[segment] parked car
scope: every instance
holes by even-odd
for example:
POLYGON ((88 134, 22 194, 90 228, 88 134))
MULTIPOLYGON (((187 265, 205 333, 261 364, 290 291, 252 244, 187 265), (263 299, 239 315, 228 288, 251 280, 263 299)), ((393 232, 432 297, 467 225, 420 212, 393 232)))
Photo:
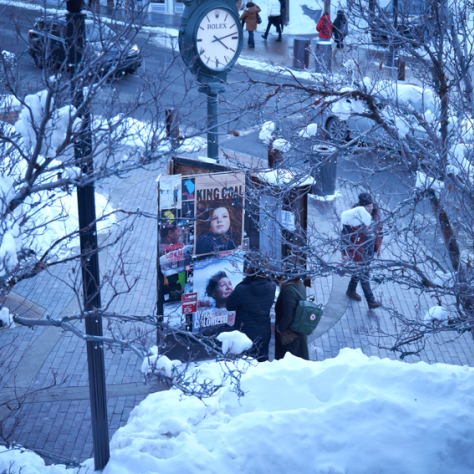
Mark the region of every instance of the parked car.
MULTIPOLYGON (((84 61, 90 65, 97 64, 97 73, 100 75, 108 72, 112 69, 115 74, 135 72, 141 65, 142 56, 137 44, 132 45, 118 38, 116 34, 106 25, 93 18, 87 18, 85 22, 86 32, 86 46, 84 52, 84 61)), ((29 30, 28 38, 29 44, 29 52, 38 68, 48 67, 57 69, 64 64, 67 57, 67 46, 66 42, 67 28, 66 16, 48 16, 36 19, 33 29, 29 30)))
MULTIPOLYGON (((364 116, 367 111, 362 101, 347 97, 335 102, 329 107, 324 107, 324 100, 315 102, 317 112, 316 116, 324 127, 326 131, 326 139, 339 143, 360 137, 364 143, 386 146, 392 141, 382 127, 368 133, 376 124, 373 120, 364 116)), ((375 84, 374 89, 379 97, 379 101, 376 105, 389 122, 399 129, 404 129, 415 138, 429 144, 429 139, 425 129, 419 124, 414 116, 409 114, 389 114, 389 107, 398 93, 398 103, 413 109, 419 114, 425 117, 426 122, 434 121, 438 112, 436 94, 432 89, 424 88, 411 84, 398 84, 396 88, 387 81, 381 81, 375 84)))
MULTIPOLYGON (((424 0, 398 0, 397 13, 397 30, 402 36, 416 45, 420 46, 428 35, 430 18, 426 10, 426 4, 424 0)), ((387 6, 381 8, 382 12, 386 18, 382 17, 372 2, 373 16, 371 24, 371 33, 372 41, 375 45, 387 47, 390 42, 390 36, 387 29, 387 24, 393 25, 394 19, 394 0, 390 0, 387 6)))

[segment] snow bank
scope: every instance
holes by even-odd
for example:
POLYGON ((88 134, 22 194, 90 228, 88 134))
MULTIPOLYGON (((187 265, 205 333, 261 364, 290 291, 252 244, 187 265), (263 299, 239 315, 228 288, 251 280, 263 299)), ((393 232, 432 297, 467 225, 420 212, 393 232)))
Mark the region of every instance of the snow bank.
POLYGON ((448 319, 449 315, 448 311, 446 311, 446 309, 441 306, 435 306, 430 308, 424 317, 424 322, 427 324, 438 321, 444 321, 448 319))
POLYGON ((55 465, 45 466, 45 463, 41 457, 30 451, 22 451, 15 449, 8 449, 1 447, 0 450, 0 472, 4 473, 20 474, 20 466, 26 466, 22 469, 21 474, 73 474, 74 472, 61 465, 55 465))
MULTIPOLYGON (((102 474, 175 474, 182 471, 188 474, 292 473, 333 474, 413 474, 471 474, 474 470, 474 453, 471 448, 474 442, 474 369, 440 364, 429 365, 423 362, 413 364, 366 356, 359 350, 345 348, 336 358, 318 362, 305 361, 288 354, 283 360, 263 363, 250 367, 242 377, 242 387, 246 394, 239 400, 227 385, 214 397, 204 403, 193 397, 182 398, 178 389, 151 394, 132 411, 127 425, 116 432, 111 443, 111 459, 102 474)), ((8 468, 10 459, 28 467, 28 474, 65 474, 66 470, 58 466, 46 466, 34 454, 9 451, 0 455, 0 470, 8 468)), ((200 364, 201 378, 219 379, 222 370, 217 363, 200 364)), ((69 474, 93 474, 93 463, 90 459, 80 471, 68 470, 69 474)))
POLYGON ((158 353, 158 346, 153 346, 150 350, 150 354, 144 359, 141 367, 141 371, 145 376, 153 373, 157 374, 161 373, 167 377, 171 378, 173 375, 173 369, 181 364, 180 360, 170 360, 167 356, 163 355, 159 356, 158 353))
POLYGON ((425 173, 418 171, 416 174, 416 179, 415 188, 419 190, 424 191, 428 189, 432 189, 435 193, 439 194, 444 187, 444 183, 440 181, 433 178, 427 176, 425 173))
POLYGON ((244 334, 239 331, 232 331, 230 332, 225 332, 218 335, 217 338, 222 344, 222 350, 224 354, 234 354, 238 355, 252 347, 252 341, 244 334))
POLYGON ((259 139, 264 142, 263 143, 267 145, 272 141, 273 137, 272 135, 275 130, 276 126, 275 122, 270 121, 263 123, 261 130, 259 134, 259 139))
POLYGON ((263 171, 257 174, 258 179, 270 185, 277 186, 287 186, 292 187, 313 185, 315 181, 311 176, 307 175, 298 175, 294 172, 288 170, 282 169, 271 169, 273 170, 263 171))
POLYGON ((291 149, 291 145, 287 140, 280 138, 273 141, 272 148, 279 151, 283 153, 287 153, 291 149))
POLYGON ((304 138, 310 138, 317 135, 317 124, 315 123, 311 123, 305 127, 298 133, 299 137, 304 138))
MULTIPOLYGON (((26 105, 22 107, 18 120, 15 124, 16 131, 22 135, 24 145, 28 149, 33 149, 36 145, 36 132, 41 125, 47 110, 52 111, 51 118, 47 121, 40 154, 46 157, 54 157, 56 154, 56 149, 63 143, 66 131, 76 110, 75 107, 69 105, 54 110, 54 99, 50 97, 50 105, 47 104, 48 97, 48 91, 45 90, 26 96, 24 101, 26 105)), ((73 126, 77 131, 82 120, 75 118, 73 126)))
MULTIPOLYGON (((174 390, 152 394, 133 411, 127 425, 117 431, 112 440, 111 459, 103 474, 187 473, 192 474, 280 473, 309 472, 317 474, 344 473, 363 474, 381 472, 385 474, 415 473, 420 474, 445 473, 470 474, 474 468, 474 454, 470 448, 474 440, 474 432, 471 427, 474 420, 473 369, 436 364, 431 366, 425 363, 411 364, 364 356, 360 350, 343 349, 337 358, 319 362, 307 362, 287 354, 284 360, 251 367, 242 378, 242 387, 247 394, 239 400, 227 387, 205 404, 194 398, 181 399, 180 392, 174 390)), ((200 365, 205 377, 217 377, 219 369, 217 364, 200 365)))
POLYGON ((359 206, 352 209, 345 211, 341 214, 341 221, 342 225, 348 225, 352 227, 356 227, 361 225, 370 226, 371 222, 372 222, 372 218, 369 212, 363 206, 359 206))
POLYGON ((1 320, 3 326, 9 326, 13 323, 13 319, 7 307, 3 307, 0 311, 0 322, 1 320))

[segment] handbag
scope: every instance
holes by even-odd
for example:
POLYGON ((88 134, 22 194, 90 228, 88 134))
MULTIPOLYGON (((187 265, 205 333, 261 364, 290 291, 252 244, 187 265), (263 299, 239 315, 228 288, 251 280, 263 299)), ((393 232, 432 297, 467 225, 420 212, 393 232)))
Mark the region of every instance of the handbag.
POLYGON ((261 24, 262 23, 262 19, 260 15, 259 14, 258 12, 257 14, 257 24, 261 24))
POLYGON ((278 334, 280 334, 281 341, 284 346, 292 342, 298 338, 299 334, 296 333, 289 328, 288 329, 278 334))
POLYGON ((289 287, 294 290, 301 299, 298 303, 295 314, 294 322, 289 326, 292 331, 306 335, 310 335, 318 325, 321 319, 323 312, 321 304, 317 304, 312 301, 307 301, 296 288, 292 285, 289 287))

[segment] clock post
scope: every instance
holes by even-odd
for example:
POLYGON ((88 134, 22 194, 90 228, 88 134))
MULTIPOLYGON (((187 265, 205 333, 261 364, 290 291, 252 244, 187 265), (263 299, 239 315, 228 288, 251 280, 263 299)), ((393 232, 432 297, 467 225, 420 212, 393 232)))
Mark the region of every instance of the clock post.
POLYGON ((219 161, 218 140, 218 115, 217 110, 218 94, 225 91, 223 85, 227 78, 227 74, 235 64, 242 50, 243 34, 241 25, 236 7, 235 0, 184 0, 185 7, 179 32, 179 45, 181 56, 192 73, 196 75, 197 81, 200 85, 199 91, 207 94, 207 117, 208 157, 219 161))
POLYGON ((218 136, 218 114, 217 110, 218 98, 218 93, 223 93, 226 89, 220 84, 212 83, 203 85, 199 88, 199 92, 204 92, 207 96, 207 127, 208 157, 214 159, 219 163, 218 136))

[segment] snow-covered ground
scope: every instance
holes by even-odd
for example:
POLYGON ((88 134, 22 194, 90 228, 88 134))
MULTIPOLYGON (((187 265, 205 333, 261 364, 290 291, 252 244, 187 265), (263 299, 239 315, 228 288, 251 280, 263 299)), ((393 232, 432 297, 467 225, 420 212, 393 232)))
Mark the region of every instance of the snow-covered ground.
MULTIPOLYGON (((242 378, 242 387, 246 393, 240 400, 227 386, 218 395, 204 403, 194 398, 181 399, 179 391, 174 390, 152 394, 132 411, 128 424, 116 432, 111 443, 111 458, 103 474, 175 474, 181 472, 188 474, 280 473, 349 474, 472 474, 474 470, 474 453, 471 448, 474 442, 474 368, 421 363, 413 364, 364 356, 360 350, 343 349, 337 357, 320 362, 308 362, 288 354, 284 360, 264 363, 251 367, 242 378)), ((93 463, 90 459, 80 471, 67 470, 60 466, 45 466, 35 454, 4 450, 0 455, 0 472, 13 462, 16 469, 23 465, 27 474, 78 474, 93 473, 93 463)), ((203 377, 219 378, 221 368, 215 363, 200 365, 203 377)))

